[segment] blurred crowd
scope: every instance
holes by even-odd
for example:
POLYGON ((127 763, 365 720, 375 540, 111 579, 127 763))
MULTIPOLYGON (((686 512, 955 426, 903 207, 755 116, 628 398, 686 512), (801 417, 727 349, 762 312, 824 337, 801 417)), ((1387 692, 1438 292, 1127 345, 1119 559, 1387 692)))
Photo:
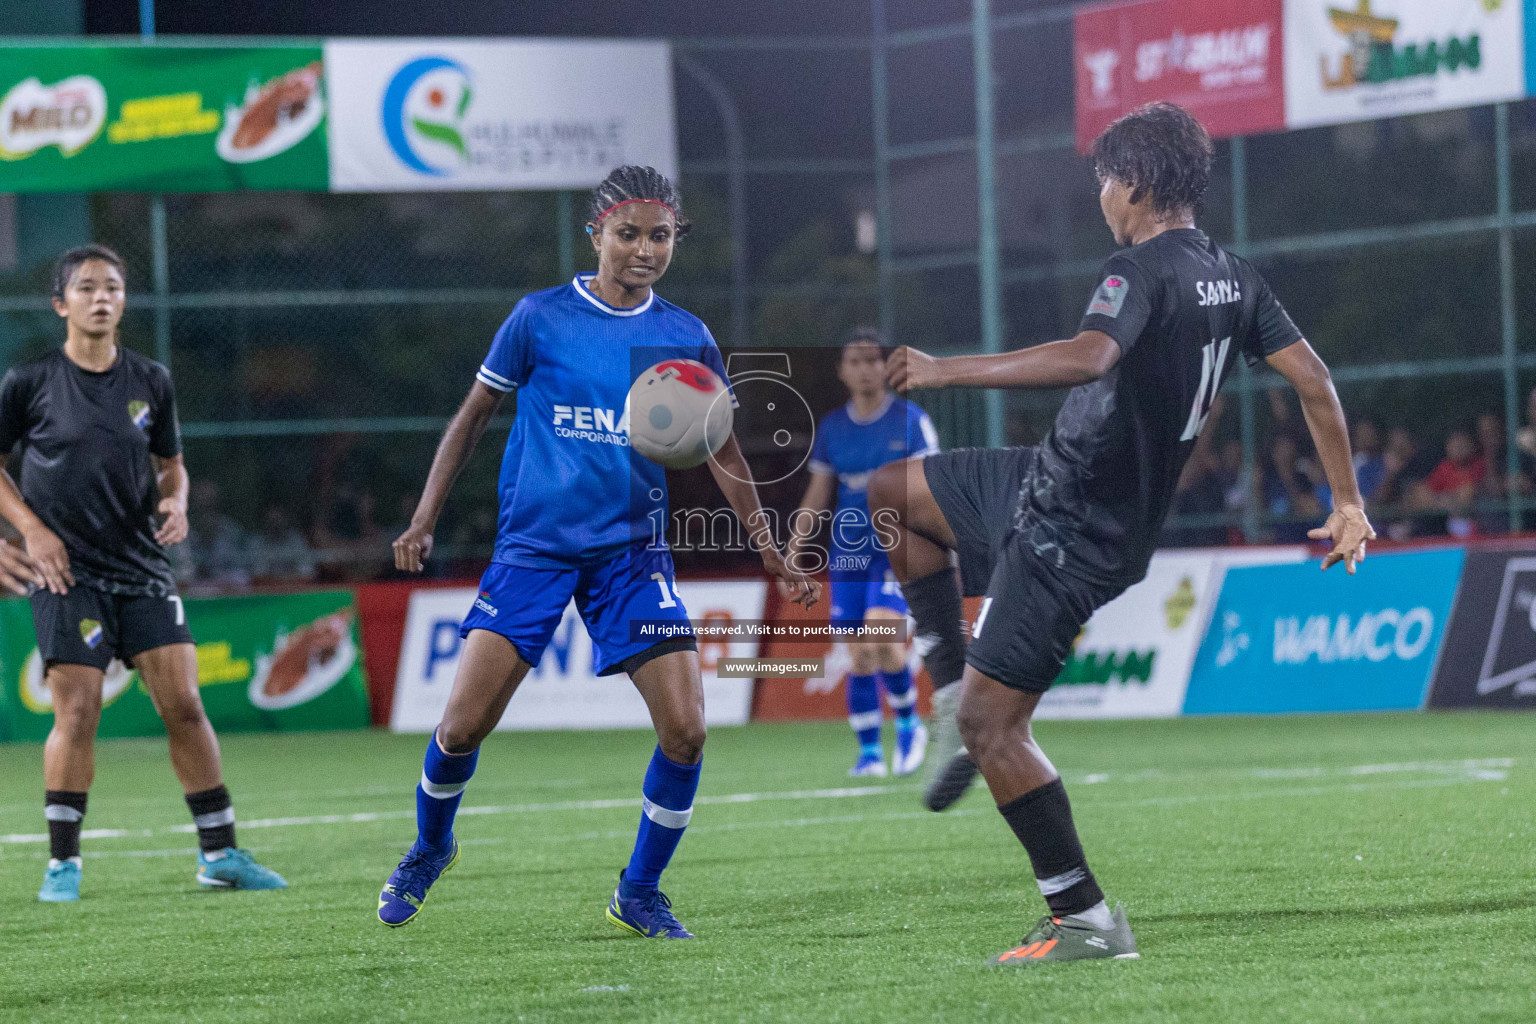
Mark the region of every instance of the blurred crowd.
MULTIPOLYGON (((1368 510, 1380 534, 1395 540, 1442 536, 1461 539, 1510 533, 1509 498, 1519 494, 1533 506, 1522 527, 1536 527, 1536 392, 1528 396, 1526 422, 1516 437, 1519 470, 1509 475, 1505 416, 1491 409, 1431 440, 1402 424, 1389 426, 1365 416, 1349 424, 1355 471, 1368 510)), ((1256 509, 1265 541, 1288 543, 1305 542, 1307 530, 1321 523, 1331 508, 1331 492, 1308 431, 1284 392, 1269 392, 1271 425, 1251 473, 1245 471, 1241 441, 1211 442, 1218 434, 1212 423, 1202 435, 1179 482, 1174 512, 1187 520, 1169 529, 1166 542, 1180 547, 1242 543, 1241 521, 1256 509)))

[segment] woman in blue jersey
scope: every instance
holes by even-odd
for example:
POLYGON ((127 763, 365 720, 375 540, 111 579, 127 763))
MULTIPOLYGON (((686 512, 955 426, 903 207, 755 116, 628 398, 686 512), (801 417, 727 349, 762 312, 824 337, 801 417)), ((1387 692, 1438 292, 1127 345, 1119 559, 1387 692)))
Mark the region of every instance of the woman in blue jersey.
MULTIPOLYGON (((703 322, 653 293, 687 227, 674 184, 652 168, 627 166, 614 170, 592 195, 587 229, 598 258, 598 271, 522 299, 497 333, 469 394, 443 436, 410 527, 393 543, 397 568, 417 573, 432 550, 434 528, 452 484, 507 392, 517 391, 517 413, 502 463, 497 543, 474 604, 462 625, 463 652, 444 716, 429 743, 417 795, 418 838, 380 893, 379 918, 395 927, 413 920, 434 881, 459 858, 452 823, 482 741, 492 731, 524 676, 538 661, 573 597, 591 638, 598 675, 627 672, 649 707, 659 740, 643 783, 643 810, 636 845, 605 913, 610 923, 647 938, 689 938, 657 884, 689 820, 700 771, 705 724, 699 660, 676 589, 670 552, 651 542, 652 516, 667 507, 664 471, 630 451, 624 414, 629 387, 642 370, 666 358, 698 359, 726 379, 720 353, 703 322), (630 637, 631 620, 672 624, 681 635, 661 642, 630 637)), ((808 606, 819 597, 819 584, 788 568, 769 531, 751 475, 733 435, 710 463, 711 471, 738 516, 747 524, 767 570, 791 586, 794 598, 808 606)))

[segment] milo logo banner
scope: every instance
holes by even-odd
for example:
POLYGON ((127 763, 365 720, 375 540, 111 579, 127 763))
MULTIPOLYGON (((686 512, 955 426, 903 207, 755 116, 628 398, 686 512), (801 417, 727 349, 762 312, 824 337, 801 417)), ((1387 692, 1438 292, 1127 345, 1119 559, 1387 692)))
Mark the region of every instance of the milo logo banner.
POLYGON ((73 46, 40 48, 0 48, 0 192, 57 192, 107 189, 188 192, 242 189, 326 189, 328 182, 325 85, 320 47, 182 48, 73 46))
POLYGON ((1286 127, 1295 128, 1349 122, 1520 99, 1525 95, 1525 13, 1523 0, 1286 0, 1284 42, 1286 127))
MULTIPOLYGON (((186 618, 195 638, 200 692, 210 720, 218 731, 296 730, 362 728, 369 724, 365 674, 360 648, 354 595, 349 591, 325 591, 306 594, 185 599, 186 618)), ((41 741, 52 726, 52 703, 36 644, 29 602, 11 598, 0 602, 0 739, 41 741)), ((136 672, 115 661, 105 675, 101 737, 158 735, 165 731, 136 672)))

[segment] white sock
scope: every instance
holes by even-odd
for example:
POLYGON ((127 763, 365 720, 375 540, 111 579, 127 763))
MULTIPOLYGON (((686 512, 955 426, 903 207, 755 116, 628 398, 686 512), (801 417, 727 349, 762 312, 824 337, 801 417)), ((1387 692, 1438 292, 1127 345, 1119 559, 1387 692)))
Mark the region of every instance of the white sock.
POLYGON ((1114 920, 1106 902, 1101 900, 1098 904, 1082 912, 1070 916, 1065 920, 1084 923, 1097 930, 1105 931, 1112 930, 1114 926, 1114 920))
POLYGON ((202 856, 206 861, 213 862, 223 859, 227 854, 223 849, 216 851, 203 851, 202 856))
MULTIPOLYGON (((51 871, 61 866, 66 861, 61 861, 57 859, 51 858, 48 863, 48 867, 51 871)), ((67 862, 72 863, 78 867, 82 867, 83 863, 82 859, 79 855, 67 858, 67 862)))

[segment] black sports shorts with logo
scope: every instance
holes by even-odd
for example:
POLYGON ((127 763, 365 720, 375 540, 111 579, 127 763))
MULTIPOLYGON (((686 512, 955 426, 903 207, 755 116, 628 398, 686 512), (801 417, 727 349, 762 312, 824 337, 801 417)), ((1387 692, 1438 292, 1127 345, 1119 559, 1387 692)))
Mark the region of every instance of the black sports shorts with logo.
POLYGON ((1043 557, 1018 533, 1016 519, 1024 477, 1038 454, 1033 446, 996 449, 968 448, 928 456, 923 463, 928 486, 955 535, 964 596, 985 596, 967 648, 966 662, 984 674, 1014 689, 1041 693, 1049 689, 1062 670, 1076 638, 1093 611, 1124 591, 1125 585, 1093 583, 1063 571, 1051 558, 1043 557))
POLYGON ((175 643, 194 643, 179 595, 157 596, 108 593, 78 583, 62 596, 43 589, 32 594, 30 600, 40 654, 45 666, 54 663, 87 665, 104 671, 115 657, 130 666, 134 658, 147 651, 175 643))

